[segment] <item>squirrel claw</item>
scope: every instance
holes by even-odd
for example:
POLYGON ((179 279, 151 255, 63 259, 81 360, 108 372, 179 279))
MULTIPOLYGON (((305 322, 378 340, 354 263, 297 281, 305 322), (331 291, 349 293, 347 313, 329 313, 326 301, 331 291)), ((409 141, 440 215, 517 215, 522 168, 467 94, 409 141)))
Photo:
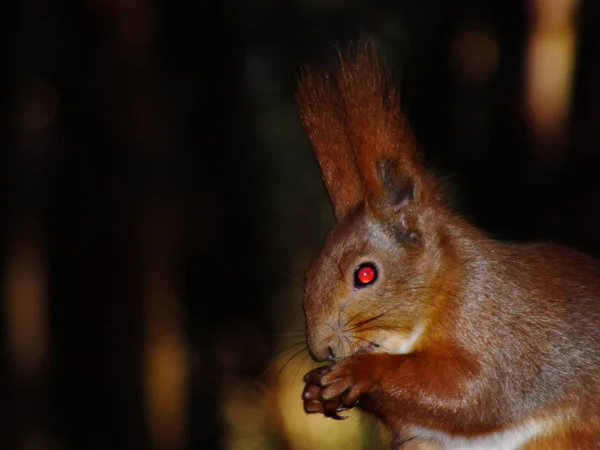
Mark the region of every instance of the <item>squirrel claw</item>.
POLYGON ((324 416, 332 418, 336 420, 343 420, 347 419, 350 415, 340 415, 339 413, 346 410, 347 408, 343 406, 339 405, 335 410, 331 410, 330 408, 326 407, 324 412, 324 416))
POLYGON ((333 415, 326 415, 326 417, 328 417, 332 418, 336 420, 346 420, 349 416, 350 415, 346 415, 344 416, 340 415, 336 412, 337 413, 333 413, 333 415))

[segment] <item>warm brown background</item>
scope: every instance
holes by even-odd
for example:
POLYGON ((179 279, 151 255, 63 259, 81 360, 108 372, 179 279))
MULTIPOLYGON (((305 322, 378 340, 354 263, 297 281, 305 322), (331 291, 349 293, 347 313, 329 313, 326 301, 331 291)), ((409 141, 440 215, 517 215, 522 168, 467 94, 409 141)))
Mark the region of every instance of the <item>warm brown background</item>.
POLYGON ((0 169, 2 304, 1 396, 3 413, 0 448, 13 450, 162 449, 333 449, 357 450, 375 448, 379 433, 374 424, 356 415, 344 424, 302 414, 299 378, 311 367, 302 351, 301 284, 303 273, 333 221, 318 170, 294 110, 292 94, 299 64, 309 59, 322 60, 334 47, 363 31, 378 38, 398 78, 408 115, 431 162, 450 179, 461 211, 503 239, 553 238, 600 254, 600 38, 600 3, 594 0, 482 1, 347 1, 333 0, 263 1, 27 0, 2 7, 8 46, 4 59, 7 138, 0 169))

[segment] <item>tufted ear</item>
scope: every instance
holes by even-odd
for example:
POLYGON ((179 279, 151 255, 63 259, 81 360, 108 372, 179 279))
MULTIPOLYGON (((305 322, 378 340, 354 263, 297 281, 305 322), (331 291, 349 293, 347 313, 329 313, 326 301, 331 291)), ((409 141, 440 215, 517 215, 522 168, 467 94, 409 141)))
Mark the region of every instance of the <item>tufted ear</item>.
POLYGON ((408 237, 416 235, 407 217, 407 211, 415 211, 414 205, 424 205, 439 200, 439 194, 433 178, 427 172, 419 158, 414 137, 402 112, 397 93, 372 41, 363 38, 350 51, 339 55, 337 71, 333 73, 306 70, 301 77, 297 97, 302 122, 307 131, 320 165, 324 180, 335 211, 338 220, 363 201, 374 217, 396 221, 397 229, 408 237))
POLYGON ((437 190, 419 158, 414 137, 402 112, 397 92, 390 80, 389 73, 385 70, 373 43, 367 40, 360 43, 351 51, 340 57, 337 81, 345 115, 348 133, 364 190, 365 198, 368 207, 376 217, 396 220, 399 229, 408 236, 414 235, 414 230, 410 230, 410 222, 406 216, 412 205, 422 205, 435 201, 438 195, 437 190))
POLYGON ((333 207, 336 218, 339 220, 363 201, 363 188, 352 150, 352 144, 349 138, 344 108, 336 83, 329 74, 306 69, 301 76, 296 98, 302 123, 307 132, 320 167, 327 191, 333 207))

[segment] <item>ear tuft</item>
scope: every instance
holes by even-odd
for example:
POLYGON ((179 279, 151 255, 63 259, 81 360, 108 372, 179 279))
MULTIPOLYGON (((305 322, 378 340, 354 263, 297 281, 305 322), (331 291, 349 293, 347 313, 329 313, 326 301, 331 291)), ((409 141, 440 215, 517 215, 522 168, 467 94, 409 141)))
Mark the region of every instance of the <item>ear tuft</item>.
POLYGON ((306 130, 313 147, 314 153, 320 166, 323 179, 333 207, 336 218, 341 219, 363 201, 363 188, 352 150, 352 143, 348 135, 344 109, 335 78, 329 74, 315 69, 305 68, 301 74, 296 95, 301 122, 306 130))
POLYGON ((371 40, 360 42, 340 58, 337 80, 337 84, 344 112, 348 135, 367 199, 378 202, 385 192, 401 197, 411 193, 422 203, 436 196, 435 190, 429 181, 429 177, 418 153, 415 138, 400 105, 399 95, 392 76, 379 52, 371 40), (382 163, 385 176, 393 161, 394 166, 387 178, 390 182, 390 189, 386 189, 382 175, 382 163))
MULTIPOLYGON (((311 141, 338 221, 362 203, 366 203, 374 214, 382 218, 400 218, 400 223, 407 223, 406 217, 413 204, 424 205, 438 200, 437 187, 425 168, 418 154, 415 140, 400 106, 399 97, 391 76, 373 41, 369 39, 362 39, 355 45, 351 45, 347 52, 340 53, 336 72, 330 73, 312 69, 305 70, 300 81, 297 97, 301 119, 311 141)), ((405 232, 407 236, 411 234, 407 226, 405 232)))

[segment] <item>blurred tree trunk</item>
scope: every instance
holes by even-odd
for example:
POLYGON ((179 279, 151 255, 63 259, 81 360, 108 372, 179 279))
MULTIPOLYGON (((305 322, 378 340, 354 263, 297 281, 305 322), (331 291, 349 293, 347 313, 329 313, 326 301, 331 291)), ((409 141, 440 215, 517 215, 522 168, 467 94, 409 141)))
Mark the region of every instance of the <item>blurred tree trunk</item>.
POLYGON ((54 398, 52 387, 53 359, 50 352, 48 328, 47 253, 46 219, 44 214, 46 186, 51 175, 52 161, 58 151, 57 134, 60 113, 58 95, 52 79, 58 47, 58 6, 56 2, 30 1, 19 3, 8 30, 17 27, 9 38, 13 45, 8 53, 8 84, 10 93, 4 105, 8 105, 8 150, 2 165, 2 191, 6 196, 3 221, 5 245, 1 254, 6 258, 2 267, 3 289, 2 327, 5 341, 7 377, 6 385, 7 448, 22 449, 35 447, 45 449, 59 443, 51 410, 54 398))
POLYGON ((57 363, 56 392, 61 431, 68 437, 67 448, 104 449, 111 448, 148 449, 143 410, 142 360, 144 324, 142 320, 143 302, 137 245, 139 229, 136 217, 139 183, 136 158, 127 126, 128 89, 138 81, 130 79, 115 18, 110 11, 101 10, 103 3, 83 3, 76 5, 64 5, 63 25, 63 52, 57 80, 64 110, 62 143, 64 154, 57 164, 57 173, 52 186, 49 205, 53 342, 57 363))

